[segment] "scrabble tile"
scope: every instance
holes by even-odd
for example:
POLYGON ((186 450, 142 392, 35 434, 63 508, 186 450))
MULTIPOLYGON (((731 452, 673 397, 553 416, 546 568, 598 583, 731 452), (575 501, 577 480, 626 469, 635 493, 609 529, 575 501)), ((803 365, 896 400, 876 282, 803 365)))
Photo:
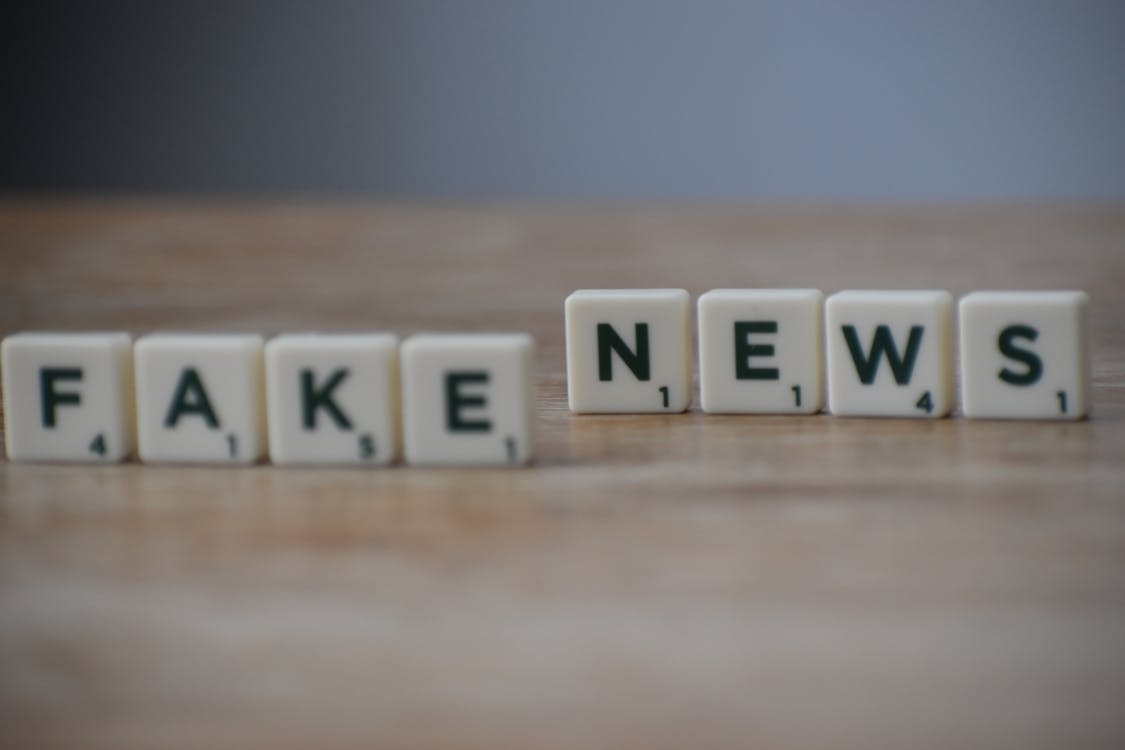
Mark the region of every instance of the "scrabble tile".
POLYGON ((134 400, 131 337, 125 333, 19 333, 3 339, 1 358, 6 447, 9 460, 18 461, 116 462, 128 457, 135 448, 134 400))
POLYGON ((813 289, 717 289, 703 294, 698 301, 698 327, 701 403, 704 411, 715 413, 778 413, 809 414, 818 412, 823 404, 822 348, 823 344, 823 293, 813 289))
POLYGON ((856 416, 942 417, 948 414, 953 404, 952 296, 946 291, 844 291, 829 297, 825 305, 829 410, 835 415, 856 416))
POLYGON ((287 334, 270 339, 265 348, 269 443, 270 458, 274 464, 335 464, 384 465, 393 461, 398 454, 399 390, 398 381, 397 338, 394 334, 287 334))
POLYGON ((1079 419, 1087 415, 1090 408, 1090 372, 1086 325, 1088 296, 1082 291, 1038 291, 996 292, 972 292, 959 302, 961 354, 962 412, 969 418, 1079 419))
POLYGON ((528 334, 420 334, 406 340, 400 349, 405 455, 407 463, 418 465, 502 465, 528 463, 533 457, 534 392, 533 381, 534 343, 528 334))
POLYGON ((199 463, 253 463, 266 452, 265 398, 261 336, 245 334, 176 334, 160 333, 139 338, 134 349, 137 392, 138 446, 140 458, 146 462, 199 463))
POLYGON ((691 398, 690 296, 684 289, 650 289, 646 290, 578 290, 569 296, 565 303, 568 393, 570 410, 580 413, 615 413, 682 412, 688 408, 691 398))

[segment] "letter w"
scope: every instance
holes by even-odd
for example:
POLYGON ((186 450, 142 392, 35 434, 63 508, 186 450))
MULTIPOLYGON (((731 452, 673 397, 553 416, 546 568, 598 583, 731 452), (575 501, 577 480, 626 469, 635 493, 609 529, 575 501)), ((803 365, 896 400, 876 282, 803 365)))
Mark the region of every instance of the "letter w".
POLYGON ((910 381, 924 330, 922 326, 912 326, 910 330, 905 355, 900 357, 889 327, 885 325, 878 325, 874 335, 869 355, 864 354, 855 326, 846 325, 841 328, 861 382, 866 385, 870 385, 875 381, 881 357, 885 354, 897 385, 907 385, 910 381))

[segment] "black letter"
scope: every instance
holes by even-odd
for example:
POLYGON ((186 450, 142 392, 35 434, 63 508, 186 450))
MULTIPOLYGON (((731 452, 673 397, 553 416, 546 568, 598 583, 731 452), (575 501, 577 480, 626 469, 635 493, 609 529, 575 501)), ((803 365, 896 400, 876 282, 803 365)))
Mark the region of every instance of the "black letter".
POLYGON ((213 410, 199 375, 194 368, 188 367, 183 370, 163 426, 174 429, 181 415, 186 414, 197 414, 201 416, 209 427, 213 429, 219 429, 219 423, 213 410), (188 400, 189 390, 192 400, 188 400))
POLYGON ((778 368, 752 368, 749 364, 749 356, 772 356, 774 352, 773 344, 749 344, 749 333, 776 333, 778 329, 777 321, 735 321, 734 326, 735 364, 736 379, 763 380, 778 380, 780 376, 778 368))
POLYGON ((862 383, 868 385, 874 383, 881 355, 885 352, 896 383, 903 386, 909 383, 923 332, 923 326, 911 326, 905 356, 900 359, 892 336, 887 325, 877 325, 869 357, 865 357, 854 326, 844 325, 842 329, 858 374, 862 383))
POLYGON ((351 422, 332 399, 332 392, 348 375, 348 369, 340 369, 335 371, 319 391, 315 389, 314 374, 311 369, 302 369, 300 373, 301 384, 303 426, 305 430, 314 430, 316 425, 316 412, 318 407, 323 407, 341 430, 350 430, 352 426, 351 422))
POLYGON ((447 429, 451 432, 490 432, 492 428, 491 422, 486 419, 471 421, 462 418, 461 410, 466 407, 483 407, 487 405, 487 399, 482 396, 468 396, 460 393, 459 388, 462 383, 489 383, 489 373, 481 371, 473 372, 449 372, 445 374, 446 415, 447 429))
POLYGON ((44 428, 54 428, 56 424, 56 407, 61 404, 71 404, 76 405, 80 403, 80 397, 78 393, 59 393, 54 389, 56 380, 83 380, 83 371, 79 368, 41 368, 39 372, 41 403, 41 417, 44 428))
POLYGON ((1038 331, 1034 328, 1024 325, 1011 325, 1002 330, 998 338, 998 348, 1003 355, 1026 365, 1026 371, 1022 373, 1017 373, 1005 367, 998 374, 1000 379, 1012 385, 1023 386, 1031 385, 1039 381, 1042 375, 1043 367, 1041 359, 1034 353, 1013 344, 1013 339, 1024 338, 1032 342, 1037 339, 1038 331))
POLYGON ((648 381, 650 377, 650 367, 648 343, 648 323, 635 323, 636 353, 632 352, 609 323, 598 323, 597 328, 599 367, 599 381, 612 381, 612 352, 616 351, 626 365, 640 381, 648 381))

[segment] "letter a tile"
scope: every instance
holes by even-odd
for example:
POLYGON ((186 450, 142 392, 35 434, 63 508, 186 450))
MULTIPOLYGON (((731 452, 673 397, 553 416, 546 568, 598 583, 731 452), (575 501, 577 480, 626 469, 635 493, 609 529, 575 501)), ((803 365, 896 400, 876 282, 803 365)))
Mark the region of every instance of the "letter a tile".
POLYGON ((266 421, 261 336, 246 334, 153 334, 138 339, 134 350, 136 371, 139 456, 145 462, 212 463, 253 463, 266 452, 266 421))

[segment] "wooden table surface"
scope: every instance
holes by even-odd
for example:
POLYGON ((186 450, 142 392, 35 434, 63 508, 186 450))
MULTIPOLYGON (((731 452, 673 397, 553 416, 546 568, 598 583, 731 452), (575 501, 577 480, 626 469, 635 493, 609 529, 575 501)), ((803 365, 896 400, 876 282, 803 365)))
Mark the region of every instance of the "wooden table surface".
POLYGON ((773 210, 690 208, 34 201, 0 200, 0 334, 26 329, 397 330, 528 330, 539 342, 539 462, 527 470, 382 470, 40 466, 0 463, 0 743, 3 747, 476 748, 1122 748, 1125 738, 1125 209, 773 210), (576 287, 672 287, 698 294, 715 287, 926 288, 1081 288, 1089 291, 1095 392, 1093 419, 1075 424, 682 415, 571 417, 565 405, 562 299, 576 287))

